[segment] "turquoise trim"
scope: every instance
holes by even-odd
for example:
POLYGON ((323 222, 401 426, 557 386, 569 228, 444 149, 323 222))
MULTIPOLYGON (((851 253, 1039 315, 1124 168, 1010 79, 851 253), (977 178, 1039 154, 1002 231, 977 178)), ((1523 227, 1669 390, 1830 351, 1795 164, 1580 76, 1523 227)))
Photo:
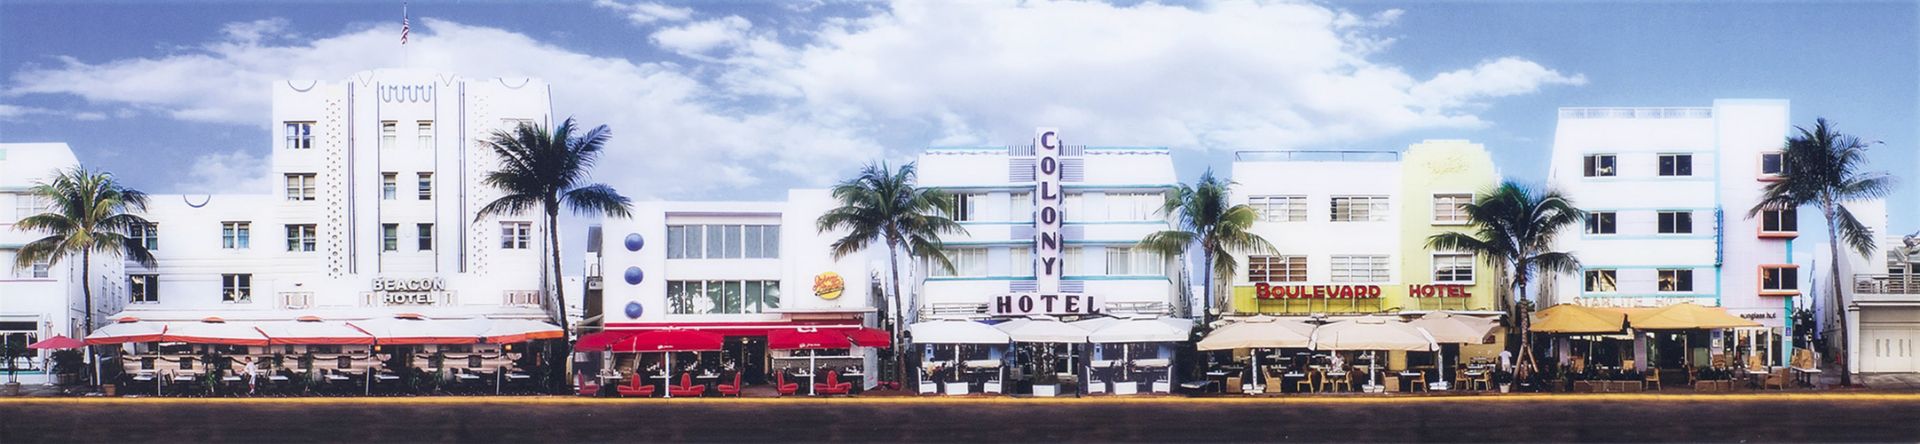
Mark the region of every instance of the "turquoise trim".
POLYGON ((1034 278, 1030 276, 1026 277, 1000 276, 963 276, 959 277, 927 277, 926 281, 1001 281, 1024 280, 1033 280, 1034 278))
POLYGON ((1076 240, 1070 239, 1065 241, 1065 243, 1070 245, 1081 244, 1097 244, 1114 245, 1125 244, 1129 245, 1134 244, 1138 244, 1140 240, 1076 240))
POLYGON ((1179 184, 1098 184, 1076 183, 1063 183, 1063 188, 1068 189, 1167 189, 1176 188, 1179 184))
POLYGON ((1589 293, 1583 292, 1580 297, 1591 298, 1607 298, 1611 299, 1626 298, 1645 298, 1668 299, 1694 299, 1713 298, 1717 300, 1719 296, 1717 293, 1713 294, 1691 293, 1648 293, 1632 294, 1610 293, 1589 293))
POLYGON ((1608 240, 1690 240, 1713 239, 1716 237, 1709 234, 1694 233, 1690 234, 1663 234, 1641 235, 1618 235, 1608 234, 1586 235, 1583 230, 1581 240, 1593 240, 1597 241, 1608 240))
POLYGON ((1065 225, 1160 225, 1164 226, 1169 222, 1157 220, 1134 221, 1124 220, 1115 220, 1111 221, 1066 221, 1065 225))
POLYGON ((929 147, 924 150, 927 152, 1004 152, 1008 151, 1009 146, 986 147, 950 146, 946 147, 929 147))
POLYGON ((974 246, 1025 245, 1031 245, 1036 241, 1032 239, 1022 239, 1018 240, 991 240, 969 241, 948 241, 942 242, 942 247, 951 246, 974 246))
POLYGON ((1610 212, 1633 211, 1713 211, 1717 208, 1709 207, 1692 208, 1678 207, 1623 207, 1621 208, 1582 208, 1582 210, 1590 212, 1610 212))
POLYGON ((1710 268, 1719 268, 1715 265, 1709 264, 1702 264, 1700 265, 1583 265, 1582 272, 1590 270, 1605 270, 1609 269, 1613 270, 1626 269, 1687 269, 1710 268))
POLYGON ((1713 176, 1696 176, 1667 176, 1633 177, 1605 176, 1591 177, 1581 176, 1582 180, 1597 182, 1620 182, 1643 181, 1666 182, 1717 182, 1717 178, 1713 176))
POLYGON ((991 225, 1024 225, 1033 224, 1033 221, 965 221, 956 223, 963 226, 974 225, 980 225, 984 226, 991 225))
POLYGON ((1095 281, 1114 280, 1151 280, 1166 281, 1170 279, 1165 276, 1139 275, 1121 275, 1119 276, 1066 276, 1061 279, 1066 280, 1095 281))
POLYGON ((931 188, 945 190, 953 189, 966 190, 999 190, 1004 189, 1008 190, 1023 189, 1030 192, 1036 185, 1032 182, 1023 182, 1021 183, 993 184, 941 185, 935 186, 931 185, 927 188, 931 188))
POLYGON ((1170 151, 1170 147, 1158 146, 1085 146, 1082 150, 1091 151, 1128 150, 1170 151))

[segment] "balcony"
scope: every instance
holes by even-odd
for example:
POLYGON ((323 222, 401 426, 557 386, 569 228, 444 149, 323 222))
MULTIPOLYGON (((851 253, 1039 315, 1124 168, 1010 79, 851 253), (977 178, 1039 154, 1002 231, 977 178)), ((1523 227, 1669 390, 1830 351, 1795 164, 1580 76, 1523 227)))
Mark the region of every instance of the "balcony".
POLYGON ((1854 279, 1854 293, 1860 297, 1869 297, 1873 295, 1896 296, 1906 296, 1920 298, 1920 275, 1910 274, 1901 275, 1897 274, 1855 274, 1854 279))

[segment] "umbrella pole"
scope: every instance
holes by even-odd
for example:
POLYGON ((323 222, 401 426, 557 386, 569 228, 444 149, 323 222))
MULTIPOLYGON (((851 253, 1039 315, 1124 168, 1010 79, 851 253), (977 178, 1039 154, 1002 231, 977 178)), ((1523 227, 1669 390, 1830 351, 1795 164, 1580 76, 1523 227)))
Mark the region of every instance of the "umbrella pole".
MULTIPOLYGON (((673 373, 672 356, 672 351, 664 352, 666 365, 663 368, 663 385, 670 387, 671 385, 671 373, 673 373)), ((671 398, 671 388, 666 393, 666 398, 671 398)))
POLYGON ((809 377, 808 381, 809 385, 809 396, 817 396, 814 386, 817 376, 817 359, 814 354, 809 350, 809 367, 808 371, 809 377))

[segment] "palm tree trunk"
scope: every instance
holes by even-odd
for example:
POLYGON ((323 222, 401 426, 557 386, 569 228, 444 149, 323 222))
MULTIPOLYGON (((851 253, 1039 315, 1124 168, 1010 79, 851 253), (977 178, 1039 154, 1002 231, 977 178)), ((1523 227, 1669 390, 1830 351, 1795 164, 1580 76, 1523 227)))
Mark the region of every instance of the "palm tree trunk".
POLYGON ((1842 291, 1840 270, 1841 254, 1838 245, 1840 241, 1836 224, 1837 216, 1832 203, 1823 203, 1823 213, 1826 218, 1831 259, 1830 265, 1832 292, 1831 296, 1833 303, 1829 311, 1836 321, 1835 325, 1839 341, 1843 349, 1838 352, 1840 369, 1841 386, 1851 386, 1851 369, 1849 362, 1852 358, 1844 347, 1848 344, 1848 334, 1844 312, 1846 308, 1842 291))
POLYGON ((905 318, 900 287, 898 252, 898 241, 890 238, 888 242, 889 262, 889 271, 891 275, 891 284, 893 295, 893 314, 892 327, 894 339, 894 358, 896 370, 896 377, 901 387, 905 388, 907 370, 906 363, 906 345, 904 341, 905 318))
POLYGON ((547 373, 549 386, 562 391, 569 387, 567 365, 572 361, 567 357, 571 353, 573 333, 568 321, 567 310, 564 294, 564 284, 561 273, 560 245, 558 239, 557 215, 558 205, 549 204, 546 209, 548 245, 553 263, 551 279, 556 303, 557 323, 563 330, 562 342, 549 347, 549 369, 547 373))
MULTIPOLYGON (((82 249, 82 279, 84 322, 83 330, 86 336, 90 336, 94 327, 93 306, 91 292, 90 277, 91 249, 82 249)), ((98 367, 95 363, 95 358, 92 347, 88 346, 85 353, 87 366, 92 369, 93 381, 97 382, 99 378, 98 367)))
POLYGON ((1205 264, 1203 265, 1204 271, 1203 280, 1204 294, 1202 319, 1204 325, 1211 325, 1212 320, 1212 313, 1211 308, 1213 304, 1213 299, 1216 297, 1212 281, 1213 281, 1214 267, 1213 260, 1214 252, 1210 249, 1203 253, 1205 264))

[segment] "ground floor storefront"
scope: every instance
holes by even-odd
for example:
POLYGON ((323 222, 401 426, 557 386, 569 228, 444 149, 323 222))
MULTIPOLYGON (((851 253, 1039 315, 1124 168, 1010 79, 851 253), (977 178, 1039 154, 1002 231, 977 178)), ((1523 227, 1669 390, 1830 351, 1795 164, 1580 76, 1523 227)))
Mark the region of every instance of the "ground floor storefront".
POLYGON ((770 387, 782 395, 820 395, 853 394, 878 385, 877 353, 892 346, 888 332, 863 326, 857 316, 837 318, 739 322, 613 323, 602 331, 583 335, 575 345, 576 380, 582 395, 648 397, 738 396, 754 387, 770 387))

